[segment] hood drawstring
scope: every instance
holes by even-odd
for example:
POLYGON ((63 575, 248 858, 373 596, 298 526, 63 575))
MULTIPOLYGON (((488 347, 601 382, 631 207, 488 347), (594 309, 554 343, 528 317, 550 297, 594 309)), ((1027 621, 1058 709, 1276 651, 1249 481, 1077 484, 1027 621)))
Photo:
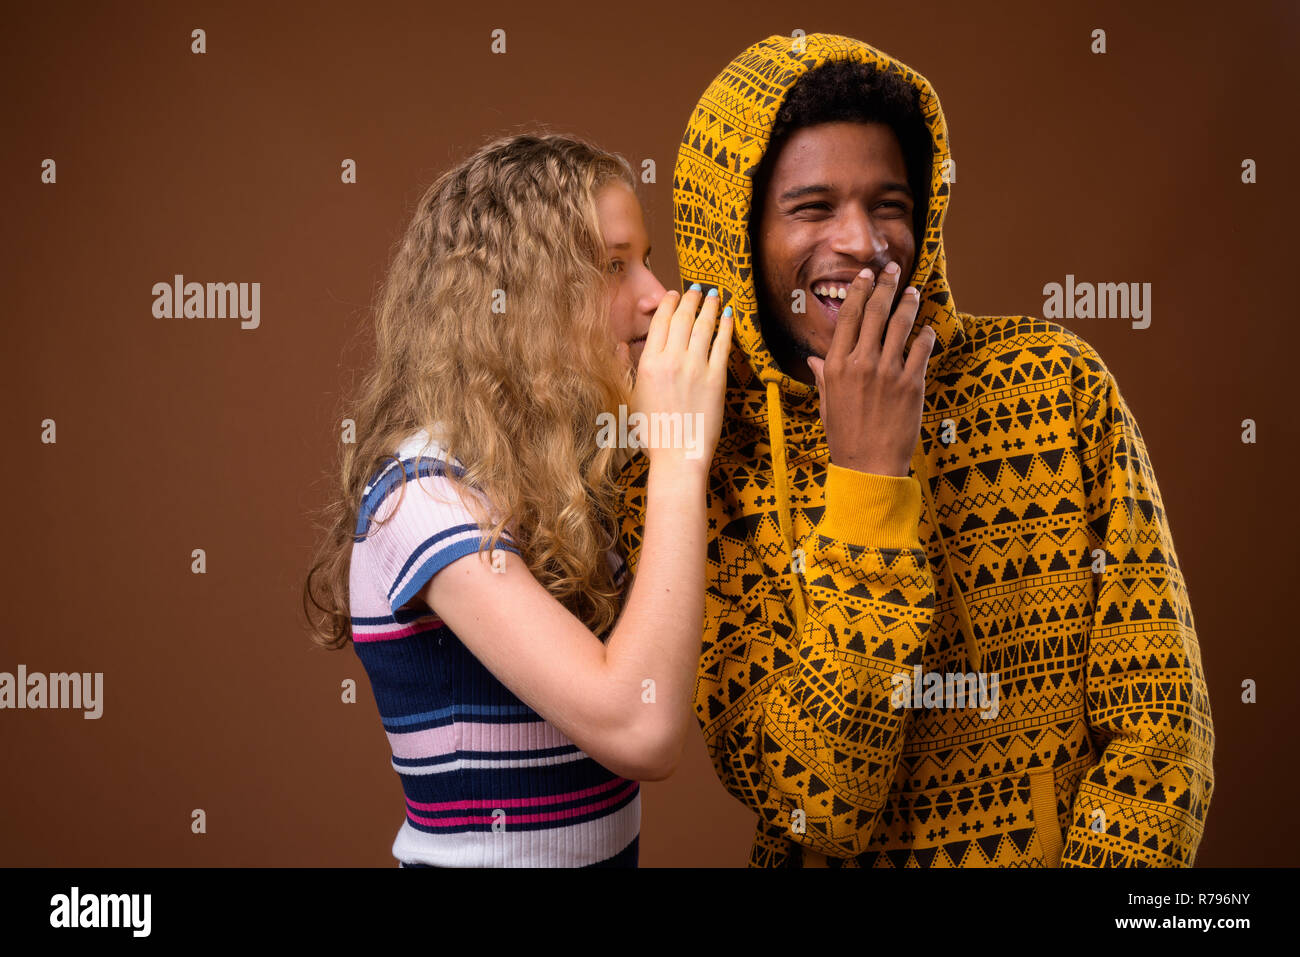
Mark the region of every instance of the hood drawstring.
MULTIPOLYGON (((762 369, 761 379, 765 385, 769 444, 771 449, 773 484, 776 492, 778 519, 788 558, 786 570, 793 582, 792 595, 794 600, 796 633, 802 633, 807 614, 801 572, 795 568, 794 559, 795 546, 787 480, 788 476, 783 416, 780 395, 780 384, 783 374, 774 369, 762 369)), ((912 466, 921 489, 930 524, 934 527, 942 548, 943 559, 957 599, 957 612, 968 658, 974 671, 983 671, 982 650, 976 638, 969 611, 961 586, 953 570, 950 555, 937 521, 936 512, 930 490, 922 444, 919 440, 912 456, 912 466)))
POLYGON ((766 386, 766 397, 769 440, 773 471, 773 484, 776 488, 778 520, 786 548, 788 561, 786 570, 793 582, 792 594, 794 599, 796 635, 802 633, 807 614, 802 581, 802 568, 796 569, 794 562, 795 548, 787 482, 786 449, 784 439, 784 427, 780 396, 781 373, 773 369, 764 369, 762 379, 766 386))

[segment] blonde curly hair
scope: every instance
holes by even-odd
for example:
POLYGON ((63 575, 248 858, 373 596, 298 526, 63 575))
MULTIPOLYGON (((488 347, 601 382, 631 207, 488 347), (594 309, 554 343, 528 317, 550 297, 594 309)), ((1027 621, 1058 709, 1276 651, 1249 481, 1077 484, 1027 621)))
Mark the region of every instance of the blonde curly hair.
POLYGON ((534 132, 497 138, 439 177, 422 196, 382 285, 375 318, 375 358, 342 413, 356 422, 357 442, 342 446, 337 493, 323 511, 320 539, 304 586, 303 603, 316 645, 337 650, 352 640, 348 590, 350 559, 364 488, 406 437, 423 427, 466 469, 457 484, 485 495, 494 515, 484 515, 471 494, 461 496, 486 533, 483 549, 491 549, 507 528, 536 579, 594 632, 601 635, 616 619, 622 600, 605 553, 615 545, 614 476, 621 461, 617 450, 596 445, 596 417, 629 401, 632 377, 617 361, 608 322, 606 252, 594 198, 612 180, 635 189, 635 176, 626 160, 573 136, 534 132), (492 310, 504 298, 504 314, 492 310))

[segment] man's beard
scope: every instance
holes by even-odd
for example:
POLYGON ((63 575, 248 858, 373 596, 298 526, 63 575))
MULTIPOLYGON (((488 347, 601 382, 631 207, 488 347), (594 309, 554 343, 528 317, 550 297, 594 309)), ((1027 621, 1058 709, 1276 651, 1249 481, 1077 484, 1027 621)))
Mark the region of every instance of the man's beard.
POLYGON ((807 340, 792 333, 786 323, 774 318, 765 301, 760 301, 758 312, 760 330, 769 351, 782 371, 788 374, 795 374, 786 364, 793 364, 807 368, 806 360, 810 357, 820 357, 807 340))

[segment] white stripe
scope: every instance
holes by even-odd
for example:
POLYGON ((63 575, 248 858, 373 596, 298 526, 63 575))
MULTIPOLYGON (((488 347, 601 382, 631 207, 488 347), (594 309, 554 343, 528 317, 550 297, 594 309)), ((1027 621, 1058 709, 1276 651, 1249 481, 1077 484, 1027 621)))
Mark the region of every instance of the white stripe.
POLYGON ((427 430, 421 429, 405 439, 399 447, 397 454, 400 459, 406 460, 420 456, 447 461, 446 451, 436 439, 431 439, 427 430))
POLYGON ((582 867, 610 858, 625 849, 639 833, 641 817, 641 797, 639 789, 629 803, 606 816, 585 822, 531 830, 483 832, 429 834, 415 828, 405 819, 394 841, 392 852, 396 860, 431 864, 442 867, 582 867))
POLYGON ((471 759, 459 758, 451 762, 434 766, 409 766, 399 765, 395 760, 391 761, 394 770, 403 775, 429 775, 461 770, 497 769, 553 766, 582 760, 588 757, 583 751, 571 754, 548 756, 537 758, 477 758, 471 759))
POLYGON ((366 485, 363 494, 368 495, 375 486, 381 483, 386 475, 400 464, 420 457, 436 459, 446 463, 450 462, 445 450, 436 440, 429 439, 427 430, 421 429, 407 437, 399 446, 396 454, 399 462, 389 461, 384 468, 374 479, 371 484, 366 485))

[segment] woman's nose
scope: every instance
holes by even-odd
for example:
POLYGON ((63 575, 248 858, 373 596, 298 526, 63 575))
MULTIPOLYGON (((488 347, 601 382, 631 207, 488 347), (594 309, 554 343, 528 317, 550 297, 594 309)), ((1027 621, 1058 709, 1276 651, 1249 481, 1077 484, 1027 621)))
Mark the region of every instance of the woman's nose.
POLYGON ((652 271, 647 270, 648 279, 642 292, 642 308, 652 314, 654 313, 666 293, 666 288, 652 271))

